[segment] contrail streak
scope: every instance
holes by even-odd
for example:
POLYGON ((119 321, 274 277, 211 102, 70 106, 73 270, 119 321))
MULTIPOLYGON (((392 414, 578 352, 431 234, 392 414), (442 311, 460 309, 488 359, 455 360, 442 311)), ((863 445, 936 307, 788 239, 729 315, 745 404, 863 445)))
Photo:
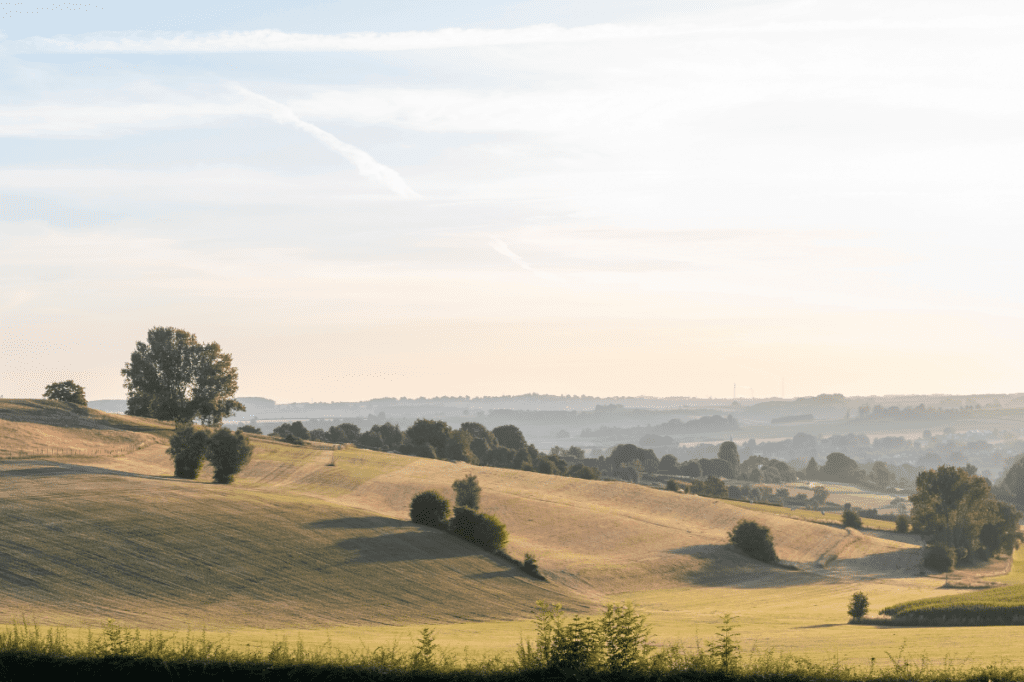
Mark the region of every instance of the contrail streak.
POLYGON ((289 107, 234 83, 231 87, 251 101, 258 104, 277 122, 294 127, 308 133, 355 165, 360 174, 386 187, 399 196, 406 199, 417 199, 422 197, 410 187, 396 171, 376 160, 366 152, 339 139, 330 133, 299 118, 289 107))

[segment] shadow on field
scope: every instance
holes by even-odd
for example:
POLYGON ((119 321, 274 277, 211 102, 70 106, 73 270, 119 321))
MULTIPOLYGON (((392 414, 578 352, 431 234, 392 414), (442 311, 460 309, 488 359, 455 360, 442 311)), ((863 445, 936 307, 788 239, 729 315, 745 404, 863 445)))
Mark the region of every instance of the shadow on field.
POLYGON ((83 474, 106 475, 154 480, 183 480, 171 477, 136 473, 94 466, 61 463, 44 460, 16 460, 22 468, 14 469, 8 469, 0 463, 0 477, 14 476, 21 477, 52 477, 83 474), (26 464, 35 466, 25 467, 26 464))
POLYGON ((345 517, 334 519, 326 519, 309 523, 304 527, 315 529, 367 529, 390 528, 404 528, 414 526, 412 521, 404 521, 378 516, 367 516, 365 517, 345 517))
POLYGON ((346 563, 364 563, 369 564, 458 558, 477 555, 482 552, 470 544, 441 532, 428 529, 394 533, 387 533, 376 536, 348 538, 335 543, 335 547, 346 552, 353 552, 357 554, 354 559, 348 559, 346 563))
POLYGON ((700 561, 699 567, 688 572, 687 578, 690 582, 703 586, 719 586, 728 585, 732 587, 751 589, 776 588, 784 586, 813 584, 827 579, 823 576, 810 572, 788 570, 752 559, 731 547, 715 544, 703 544, 686 546, 672 551, 673 554, 694 557, 700 561))
POLYGON ((914 577, 920 572, 923 555, 923 550, 919 547, 909 547, 895 551, 869 555, 864 557, 832 560, 828 565, 829 572, 848 579, 865 580, 886 577, 914 577))
POLYGON ((479 579, 483 579, 507 577, 516 578, 524 575, 522 570, 517 568, 508 568, 508 569, 485 572, 468 575, 467 578, 479 579))

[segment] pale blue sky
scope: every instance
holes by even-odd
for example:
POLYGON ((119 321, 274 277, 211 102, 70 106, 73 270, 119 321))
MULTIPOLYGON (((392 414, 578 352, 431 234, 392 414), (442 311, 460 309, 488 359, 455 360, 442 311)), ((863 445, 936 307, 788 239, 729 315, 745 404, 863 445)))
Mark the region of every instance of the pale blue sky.
POLYGON ((151 326, 180 326, 234 354, 243 394, 286 400, 346 400, 385 396, 539 393, 731 396, 734 381, 746 396, 786 395, 1005 392, 1022 391, 1021 189, 1024 178, 1024 7, 1015 2, 429 2, 0 3, 0 395, 34 397, 51 381, 75 377, 93 399, 122 397, 118 371, 151 326))

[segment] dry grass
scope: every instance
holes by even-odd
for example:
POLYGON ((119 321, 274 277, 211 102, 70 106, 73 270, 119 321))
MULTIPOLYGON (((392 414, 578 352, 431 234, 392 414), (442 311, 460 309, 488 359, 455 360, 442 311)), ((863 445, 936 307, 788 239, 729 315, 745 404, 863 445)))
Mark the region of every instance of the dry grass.
MULTIPOLYGON (((526 632, 535 600, 561 602, 576 612, 629 597, 650 613, 661 641, 711 636, 723 612, 737 613, 745 641, 825 657, 840 647, 855 657, 885 656, 881 646, 907 640, 941 657, 944 633, 918 635, 845 625, 845 603, 856 589, 867 592, 875 607, 935 594, 942 581, 917 576, 920 548, 903 536, 875 531, 863 534, 779 513, 779 508, 736 504, 616 482, 586 481, 357 450, 326 451, 257 437, 255 458, 231 487, 211 485, 208 471, 197 482, 172 479, 166 450, 168 424, 101 414, 49 415, 47 401, 1 402, 0 433, 11 440, 45 437, 43 427, 57 429, 69 447, 120 434, 155 439, 125 456, 0 462, 0 506, 8 526, 0 541, 0 579, 5 595, 0 618, 27 614, 45 624, 96 627, 110 616, 128 625, 175 630, 205 624, 215 633, 231 633, 234 644, 271 642, 283 633, 302 634, 304 641, 354 645, 409 641, 422 624, 436 624, 439 644, 478 654, 505 652, 526 632), (467 473, 476 474, 483 488, 482 508, 508 523, 511 554, 535 553, 551 583, 533 582, 502 562, 451 537, 407 522, 408 503, 414 493, 434 487, 452 498, 451 482, 467 473), (752 561, 727 546, 727 532, 742 518, 771 527, 780 558, 803 569, 789 572, 752 561)), ((992 648, 967 628, 960 641, 982 653, 992 648)))

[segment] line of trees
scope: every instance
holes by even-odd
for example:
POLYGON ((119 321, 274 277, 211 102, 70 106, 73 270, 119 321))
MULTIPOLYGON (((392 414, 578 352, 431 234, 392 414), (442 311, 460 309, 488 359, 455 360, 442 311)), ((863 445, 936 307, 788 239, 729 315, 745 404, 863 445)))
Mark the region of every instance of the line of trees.
POLYGON ((601 477, 598 470, 583 463, 584 451, 576 446, 566 449, 555 446, 547 455, 528 442, 520 429, 512 424, 489 429, 477 422, 465 422, 456 430, 443 421, 419 419, 405 431, 391 423, 376 425, 362 433, 357 425, 346 423, 332 426, 328 429, 308 429, 299 421, 283 424, 274 429, 272 434, 288 442, 299 443, 308 440, 340 444, 350 443, 365 449, 394 452, 427 458, 466 462, 471 464, 528 471, 594 480, 601 477))

